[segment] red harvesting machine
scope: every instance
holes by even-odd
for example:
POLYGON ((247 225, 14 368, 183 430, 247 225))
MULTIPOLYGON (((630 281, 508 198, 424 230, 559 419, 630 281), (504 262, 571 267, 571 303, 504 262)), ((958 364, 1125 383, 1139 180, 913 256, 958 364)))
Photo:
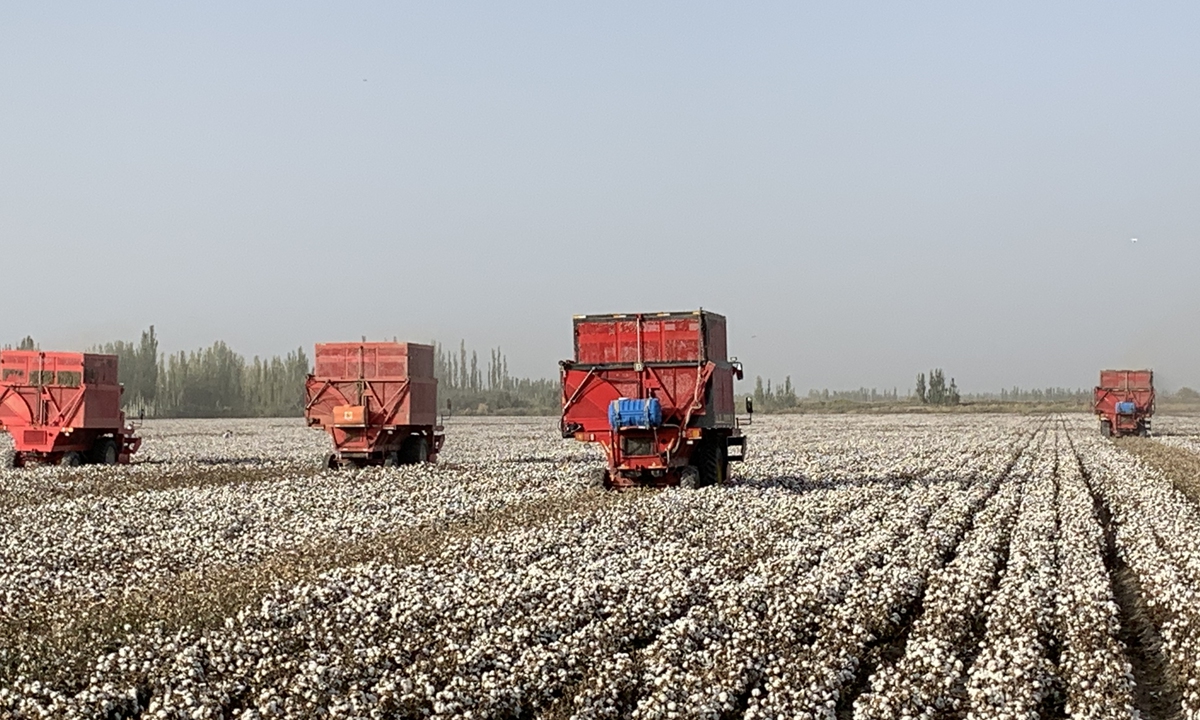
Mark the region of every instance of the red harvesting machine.
POLYGON ((306 380, 305 417, 309 426, 321 426, 333 439, 334 451, 326 457, 326 467, 381 465, 390 466, 435 461, 444 439, 443 428, 437 424, 437 381, 434 376, 434 347, 424 344, 383 342, 317 344, 315 348, 315 371, 306 380))
POLYGON ((603 445, 608 465, 596 478, 608 488, 679 485, 693 487, 722 483, 727 476, 729 462, 743 459, 746 439, 738 425, 734 405, 734 379, 743 377, 740 363, 726 359, 726 319, 722 315, 702 310, 690 312, 575 316, 574 321, 575 359, 561 362, 562 402, 561 432, 564 437, 603 445))
POLYGON ((121 406, 122 387, 118 379, 118 358, 112 355, 31 350, 0 350, 0 428, 10 433, 14 444, 13 467, 21 467, 31 461, 71 466, 86 463, 107 464, 128 463, 131 455, 139 449, 141 441, 126 422, 121 406))
POLYGON ((1143 435, 1148 436, 1150 432, 1150 418, 1154 413, 1155 394, 1153 383, 1153 372, 1149 370, 1102 370, 1100 376, 1100 383, 1094 390, 1094 410, 1100 418, 1101 433, 1106 436, 1143 435))

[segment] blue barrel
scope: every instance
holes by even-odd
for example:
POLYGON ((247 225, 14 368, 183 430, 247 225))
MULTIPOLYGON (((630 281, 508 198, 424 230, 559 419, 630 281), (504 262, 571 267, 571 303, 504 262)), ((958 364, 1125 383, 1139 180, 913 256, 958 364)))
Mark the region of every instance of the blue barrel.
POLYGON ((1117 414, 1130 415, 1136 413, 1136 403, 1132 401, 1121 401, 1116 403, 1115 407, 1117 414))
POLYGON ((646 428, 657 427, 662 424, 662 411, 660 401, 656 398, 641 399, 629 398, 620 398, 611 402, 608 411, 610 425, 614 430, 624 428, 646 428))

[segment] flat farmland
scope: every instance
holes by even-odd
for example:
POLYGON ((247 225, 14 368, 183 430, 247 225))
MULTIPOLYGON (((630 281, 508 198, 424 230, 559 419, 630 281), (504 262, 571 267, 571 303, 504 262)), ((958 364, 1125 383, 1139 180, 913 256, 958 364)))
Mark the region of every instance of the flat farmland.
POLYGON ((588 488, 589 471, 603 461, 596 449, 559 438, 555 419, 455 419, 438 465, 334 471, 319 468, 327 438, 293 420, 148 421, 137 463, 127 466, 0 470, 0 717, 267 718, 271 717, 486 718, 1200 718, 1200 493, 1200 422, 1156 417, 1156 439, 1102 439, 1092 416, 944 415, 759 417, 750 428, 749 458, 723 487, 609 493, 588 488))

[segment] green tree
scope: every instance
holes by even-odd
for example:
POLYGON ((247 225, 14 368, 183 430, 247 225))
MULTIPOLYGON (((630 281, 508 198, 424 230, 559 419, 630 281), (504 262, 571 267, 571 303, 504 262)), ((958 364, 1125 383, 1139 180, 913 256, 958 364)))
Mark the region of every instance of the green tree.
POLYGON ((486 368, 480 368, 478 351, 467 350, 464 339, 456 351, 448 351, 435 340, 434 373, 439 382, 438 393, 440 405, 444 408, 449 404, 458 413, 530 414, 537 413, 553 414, 559 410, 561 401, 561 388, 557 379, 537 379, 513 378, 509 373, 506 356, 500 348, 490 350, 486 368))
POLYGON ((27 336, 18 343, 17 350, 32 350, 36 349, 36 344, 34 340, 31 336, 27 336))
POLYGON ((142 333, 137 353, 137 392, 143 402, 152 407, 157 399, 158 371, 158 342, 155 331, 155 327, 151 325, 148 330, 142 333))
POLYGON ((928 403, 936 405, 940 405, 944 404, 946 397, 946 390, 945 377, 942 369, 938 368, 930 371, 929 376, 929 385, 927 393, 928 403))
POLYGON ((925 373, 918 373, 916 381, 915 394, 918 400, 923 404, 927 402, 927 391, 925 373))

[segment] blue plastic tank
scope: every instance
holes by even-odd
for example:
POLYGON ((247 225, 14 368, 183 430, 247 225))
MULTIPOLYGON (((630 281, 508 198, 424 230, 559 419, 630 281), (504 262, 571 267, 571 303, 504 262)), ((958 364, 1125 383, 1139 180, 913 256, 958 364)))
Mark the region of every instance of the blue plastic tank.
POLYGON ((614 430, 622 428, 646 428, 657 427, 662 424, 662 410, 660 401, 656 398, 641 399, 631 398, 619 398, 611 402, 608 411, 610 425, 614 430))
POLYGON ((1132 401, 1121 401, 1116 403, 1115 407, 1117 414, 1134 414, 1136 411, 1136 403, 1132 401))

